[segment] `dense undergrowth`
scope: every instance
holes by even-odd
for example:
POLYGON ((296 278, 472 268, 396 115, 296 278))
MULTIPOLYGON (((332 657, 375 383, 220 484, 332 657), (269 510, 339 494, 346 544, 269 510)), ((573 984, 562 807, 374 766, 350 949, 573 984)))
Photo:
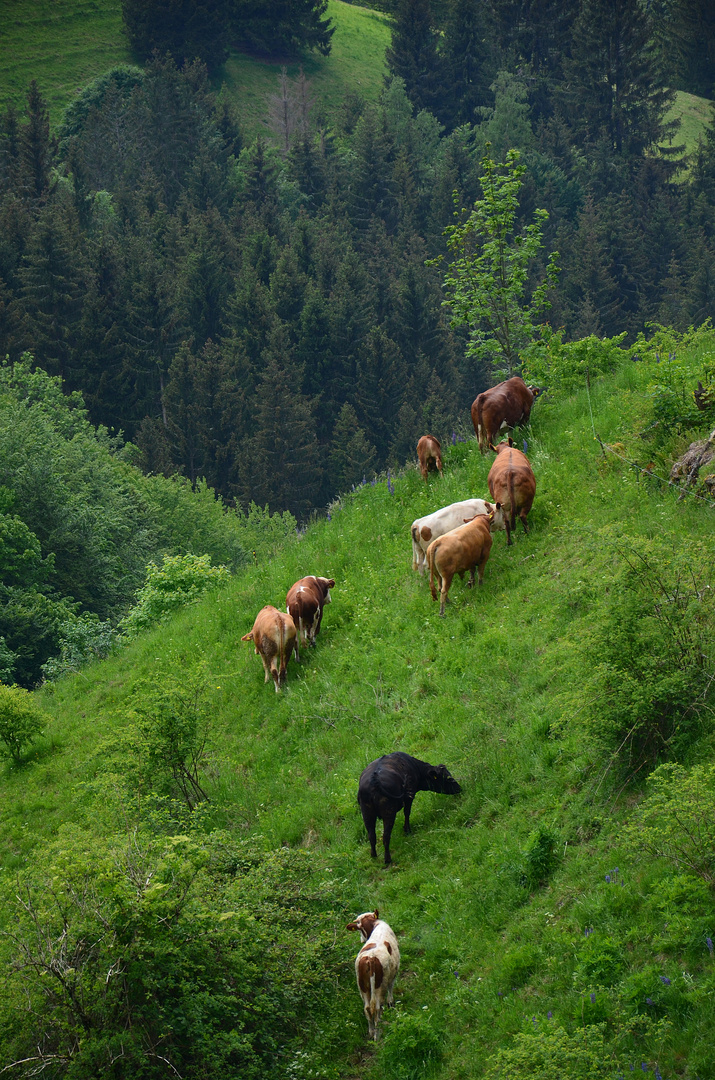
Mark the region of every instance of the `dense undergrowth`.
POLYGON ((49 717, 44 736, 2 773, 3 1003, 1 1064, 31 1058, 10 1075, 30 1075, 44 1060, 50 1076, 220 1076, 343 1077, 619 1077, 634 1069, 663 1079, 715 1075, 711 1029, 715 991, 713 864, 713 503, 703 488, 682 499, 666 479, 674 457, 715 425, 707 413, 656 419, 664 357, 673 352, 694 389, 715 354, 715 337, 708 330, 651 351, 620 353, 588 380, 560 389, 558 374, 522 433, 538 481, 530 534, 519 532, 511 549, 497 533, 481 590, 455 582, 443 620, 424 580, 411 572, 410 522, 455 499, 485 494, 489 465, 465 427, 446 451, 445 476, 424 484, 415 468, 368 483, 334 503, 328 516, 238 572, 229 584, 102 662, 45 688, 36 696, 49 717), (371 859, 355 799, 359 772, 371 759, 397 748, 448 767, 464 788, 458 799, 421 793, 413 813, 413 836, 394 832, 391 868, 371 859), (260 661, 240 640, 265 602, 282 607, 287 586, 307 572, 337 580, 316 649, 291 666, 282 696, 264 684, 260 661), (398 935, 403 958, 396 999, 377 1048, 369 1047, 353 970, 355 942, 343 927, 356 913, 377 906, 398 935), (189 763, 209 801, 200 801, 161 751, 162 740, 189 763))

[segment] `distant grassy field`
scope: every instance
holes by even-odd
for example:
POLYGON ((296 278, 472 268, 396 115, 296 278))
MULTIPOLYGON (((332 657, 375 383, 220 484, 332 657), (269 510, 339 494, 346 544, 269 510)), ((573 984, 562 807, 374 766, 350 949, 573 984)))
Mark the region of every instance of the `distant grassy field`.
MULTIPOLYGON (((135 61, 123 32, 120 0, 6 0, 2 0, 0 23, 0 108, 10 103, 22 108, 30 81, 35 77, 49 106, 51 121, 56 124, 73 96, 92 79, 116 64, 135 61)), ((384 15, 336 0, 329 0, 328 12, 336 27, 330 57, 309 53, 302 63, 318 108, 330 110, 338 106, 349 88, 369 98, 377 97, 382 81, 385 50, 389 42, 389 27, 384 15)), ((239 107, 247 134, 255 134, 264 129, 267 97, 276 90, 281 64, 233 53, 216 85, 224 83, 239 107)), ((288 64, 289 75, 298 74, 299 63, 288 64)))

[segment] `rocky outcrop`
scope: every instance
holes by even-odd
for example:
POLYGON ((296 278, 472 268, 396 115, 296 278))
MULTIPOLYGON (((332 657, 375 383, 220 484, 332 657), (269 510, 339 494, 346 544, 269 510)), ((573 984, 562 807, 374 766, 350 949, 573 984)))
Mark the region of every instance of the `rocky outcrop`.
POLYGON ((699 442, 691 443, 687 451, 672 467, 670 476, 671 482, 680 483, 683 489, 680 497, 682 498, 686 490, 699 481, 710 495, 715 495, 715 429, 708 438, 699 442))

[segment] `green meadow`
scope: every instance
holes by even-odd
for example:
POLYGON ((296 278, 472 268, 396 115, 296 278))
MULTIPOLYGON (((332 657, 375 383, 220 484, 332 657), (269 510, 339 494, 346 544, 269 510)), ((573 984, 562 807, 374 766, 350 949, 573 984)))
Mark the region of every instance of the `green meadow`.
MULTIPOLYGON (((610 694, 598 671, 615 640, 641 664, 629 618, 629 560, 650 562, 638 618, 661 658, 681 640, 656 613, 695 582, 687 627, 713 637, 712 544, 715 507, 706 492, 683 498, 667 482, 670 463, 703 430, 665 416, 663 389, 693 385, 713 363, 715 336, 707 332, 634 360, 624 353, 615 370, 568 390, 555 386, 535 404, 530 427, 520 431, 538 482, 529 533, 496 534, 481 590, 455 579, 443 620, 425 582, 410 569, 412 519, 465 496, 486 496, 491 455, 481 456, 466 419, 445 453, 445 473, 424 483, 415 465, 340 497, 328 514, 235 576, 230 585, 130 644, 111 658, 41 690, 36 697, 52 719, 20 765, 5 764, 0 773, 0 857, 6 926, 19 875, 40 866, 77 833, 84 851, 112 832, 139 827, 151 803, 151 786, 136 777, 136 703, 156 689, 190 683, 200 668, 210 729, 201 776, 209 799, 196 819, 195 836, 219 828, 265 852, 299 851, 330 904, 302 929, 310 936, 328 935, 336 954, 328 1019, 307 1028, 304 1049, 286 1075, 428 1077, 622 1076, 633 1067, 655 1077, 709 1077, 715 1068, 711 1031, 715 965, 706 943, 715 935, 714 894, 701 874, 643 850, 629 828, 650 789, 645 777, 662 761, 678 759, 687 769, 713 761, 712 693, 668 731, 639 705, 645 742, 614 737, 620 694, 610 694), (355 798, 360 771, 374 758, 397 749, 448 767, 464 788, 460 797, 418 794, 410 837, 395 823, 391 868, 372 860, 355 798), (309 572, 337 580, 315 649, 290 662, 286 690, 276 695, 250 645, 241 642, 261 605, 283 606, 289 584, 309 572), (403 954, 394 1010, 386 1013, 378 1046, 369 1045, 353 969, 356 941, 343 928, 357 913, 377 907, 395 931, 403 954)), ((701 840, 712 869, 712 816, 701 840)))

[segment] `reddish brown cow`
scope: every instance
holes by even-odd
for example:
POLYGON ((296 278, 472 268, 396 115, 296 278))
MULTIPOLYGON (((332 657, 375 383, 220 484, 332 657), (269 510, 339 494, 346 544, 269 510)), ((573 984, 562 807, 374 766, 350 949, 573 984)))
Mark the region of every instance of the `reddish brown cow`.
POLYGON ((364 912, 346 926, 348 930, 358 930, 363 945, 355 960, 356 979, 363 1001, 365 1014, 368 1021, 369 1038, 377 1041, 377 1027, 385 1003, 391 1006, 394 1002, 393 989, 400 965, 400 953, 396 937, 390 926, 380 918, 376 908, 373 912, 364 912))
POLYGON ((540 390, 536 387, 528 387, 520 377, 514 377, 479 394, 472 405, 471 416, 481 452, 485 453, 490 443, 494 441, 502 427, 513 427, 521 423, 528 423, 533 403, 540 390))
POLYGON ((297 631, 294 647, 296 660, 299 660, 299 640, 306 649, 308 644, 315 645, 315 639, 321 624, 324 604, 331 602, 330 589, 335 588, 335 580, 323 577, 309 576, 300 579, 289 590, 286 597, 287 611, 293 620, 297 631))
POLYGON ((433 600, 438 599, 434 581, 435 570, 441 581, 441 593, 440 616, 444 616, 448 594, 454 575, 459 574, 461 578, 466 571, 470 570, 469 588, 474 585, 475 571, 478 567, 479 586, 483 583, 484 568, 489 557, 492 541, 490 529, 495 514, 492 510, 489 514, 476 516, 471 521, 432 541, 427 550, 426 557, 430 570, 430 588, 433 600))
POLYGON ((438 439, 431 435, 424 435, 419 440, 417 446, 417 452, 420 470, 423 478, 426 483, 429 471, 436 470, 443 476, 443 465, 441 455, 441 445, 438 439))
POLYGON ((488 475, 488 485, 492 498, 501 502, 505 512, 507 539, 507 545, 511 544, 511 531, 515 529, 516 515, 520 516, 525 532, 528 533, 527 518, 535 497, 536 483, 533 471, 525 454, 515 448, 510 439, 490 448, 497 454, 488 475))
POLYGON ((291 653, 296 636, 296 630, 292 618, 270 605, 266 605, 259 611, 251 631, 242 637, 241 641, 252 641, 255 647, 255 653, 261 656, 265 673, 264 682, 268 682, 270 677, 273 677, 276 692, 280 691, 281 686, 286 680, 287 663, 291 653))

